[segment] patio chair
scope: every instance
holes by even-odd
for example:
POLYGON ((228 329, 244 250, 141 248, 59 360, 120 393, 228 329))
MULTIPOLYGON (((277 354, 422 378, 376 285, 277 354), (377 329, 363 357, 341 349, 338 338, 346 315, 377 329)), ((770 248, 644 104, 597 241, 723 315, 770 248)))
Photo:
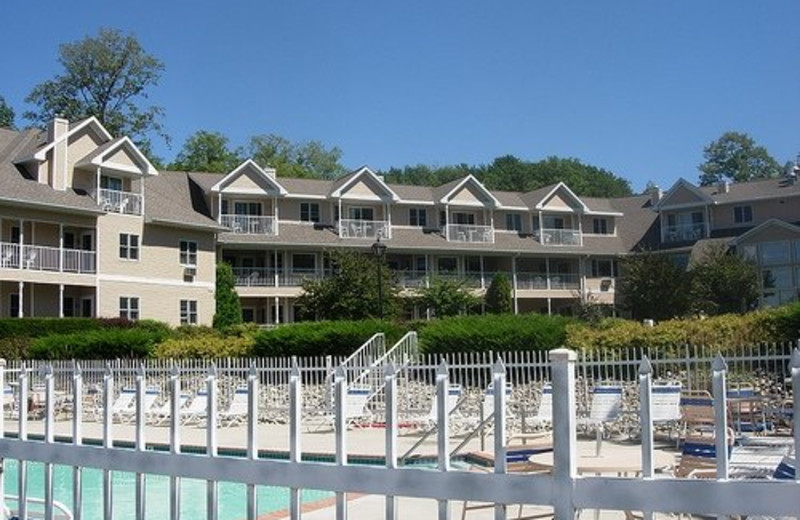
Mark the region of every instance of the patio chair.
POLYGON ((684 437, 709 433, 714 434, 715 414, 713 403, 713 399, 708 391, 688 391, 684 390, 681 395, 680 405, 681 417, 681 433, 680 437, 684 437))
MULTIPOLYGON (((172 416, 172 404, 171 399, 166 399, 158 406, 154 407, 151 411, 146 414, 146 422, 152 425, 157 426, 165 425, 170 423, 172 416)), ((179 397, 179 421, 180 419, 180 413, 186 406, 191 395, 183 393, 179 397)))
MULTIPOLYGON (((128 406, 122 406, 117 409, 112 406, 113 418, 122 423, 132 423, 136 418, 136 391, 131 389, 134 397, 128 402, 128 406)), ((142 403, 145 417, 154 407, 160 396, 160 391, 156 388, 148 388, 145 392, 142 403)), ((125 392, 126 394, 131 392, 125 392)))
POLYGON ((207 416, 208 404, 208 393, 203 389, 196 392, 187 405, 179 410, 179 422, 184 425, 197 424, 204 422, 207 416))
MULTIPOLYGON (((429 431, 436 428, 438 417, 438 408, 436 395, 434 395, 428 413, 420 417, 415 418, 413 417, 406 418, 405 424, 417 430, 429 431)), ((447 415, 453 419, 454 426, 459 422, 460 414, 457 410, 461 402, 463 393, 461 385, 457 384, 450 384, 447 391, 446 405, 447 415)))
POLYGON ((551 383, 545 383, 540 392, 539 401, 536 413, 531 417, 525 417, 524 422, 525 427, 522 432, 509 436, 508 441, 510 443, 520 440, 524 446, 530 440, 539 440, 547 437, 551 434, 553 414, 553 391, 551 383), (529 426, 532 431, 524 431, 529 426))
MULTIPOLYGON (((372 395, 372 389, 368 386, 354 385, 347 388, 345 400, 345 419, 347 426, 361 426, 372 423, 372 414, 368 406, 369 400, 372 395)), ((310 417, 306 424, 308 431, 318 431, 327 427, 333 429, 336 423, 336 414, 329 412, 322 415, 310 417)))
POLYGON ((577 418, 577 427, 586 434, 595 433, 597 441, 597 454, 599 455, 602 444, 602 440, 609 435, 611 427, 617 420, 621 414, 623 389, 621 385, 598 385, 593 388, 590 409, 587 416, 577 418))
MULTIPOLYGON (((681 401, 682 387, 681 383, 654 384, 651 389, 650 418, 655 429, 659 429, 666 430, 671 440, 673 433, 677 434, 679 430, 682 418, 681 409, 681 401)), ((641 434, 641 424, 639 424, 639 429, 633 432, 630 436, 634 437, 641 434)))
POLYGON ((235 390, 232 398, 227 408, 218 412, 217 419, 219 425, 225 427, 233 426, 241 424, 247 420, 248 416, 248 400, 249 392, 246 387, 240 387, 235 390))

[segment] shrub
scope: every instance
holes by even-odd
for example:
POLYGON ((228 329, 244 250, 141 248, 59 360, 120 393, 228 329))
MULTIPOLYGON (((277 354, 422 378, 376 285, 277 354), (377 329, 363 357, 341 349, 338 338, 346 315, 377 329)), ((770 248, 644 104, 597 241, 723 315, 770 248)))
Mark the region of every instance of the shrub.
POLYGON ((547 316, 536 314, 515 315, 502 314, 500 315, 470 316, 455 317, 429 322, 420 329, 420 342, 422 351, 426 353, 478 352, 485 351, 504 352, 522 350, 548 350, 563 346, 566 338, 565 326, 571 320, 560 316, 547 316))
POLYGON ((0 319, 0 338, 21 337, 41 337, 53 334, 64 334, 89 330, 94 330, 106 327, 106 320, 101 320, 90 318, 7 318, 5 319, 0 319))
POLYGON ((274 329, 263 330, 255 335, 254 355, 267 357, 288 356, 320 356, 324 355, 343 356, 349 355, 376 333, 385 332, 387 347, 400 339, 407 329, 393 322, 374 320, 362 321, 337 321, 303 322, 285 325, 274 329))
POLYGON ((35 359, 97 359, 140 358, 149 356, 155 345, 167 339, 168 332, 159 329, 149 330, 145 328, 122 329, 92 330, 80 333, 66 334, 56 334, 36 339, 28 350, 28 357, 35 359))

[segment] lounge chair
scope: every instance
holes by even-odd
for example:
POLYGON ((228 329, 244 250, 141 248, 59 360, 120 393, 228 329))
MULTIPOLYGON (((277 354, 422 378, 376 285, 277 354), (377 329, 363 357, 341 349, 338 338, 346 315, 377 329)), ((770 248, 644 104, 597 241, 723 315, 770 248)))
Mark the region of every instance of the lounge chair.
MULTIPOLYGON (((167 399, 158 406, 154 407, 151 411, 146 414, 146 422, 153 425, 158 426, 170 423, 172 415, 172 403, 171 399, 167 399)), ((185 408, 190 396, 188 394, 182 393, 179 397, 179 420, 180 418, 180 412, 185 408)))
POLYGON ((578 428, 587 434, 596 433, 598 444, 598 453, 602 439, 608 436, 612 424, 619 418, 622 408, 622 402, 623 388, 619 385, 599 385, 594 387, 592 394, 590 408, 588 415, 578 418, 577 423, 578 428))
MULTIPOLYGON (((372 395, 372 389, 368 386, 363 386, 355 385, 347 388, 345 406, 345 420, 347 425, 360 426, 372 423, 372 413, 369 409, 368 404, 369 400, 372 395)), ((328 412, 319 416, 312 416, 306 424, 308 431, 318 431, 327 427, 332 429, 336 423, 336 418, 335 413, 328 412)))
MULTIPOLYGON (((132 390, 134 396, 127 406, 124 406, 124 401, 119 409, 112 408, 113 418, 122 423, 130 423, 136 421, 136 407, 135 390, 132 390)), ((161 392, 155 388, 148 388, 145 392, 142 403, 145 418, 154 409, 155 405, 158 400, 161 392)))
POLYGON ((180 423, 185 425, 202 423, 206 420, 208 408, 208 393, 204 390, 198 390, 185 407, 181 408, 179 416, 180 423))
MULTIPOLYGON (((406 418, 404 424, 419 430, 429 431, 435 428, 438 420, 438 413, 437 398, 434 394, 428 413, 421 417, 416 418, 412 417, 406 418)), ((453 419, 453 426, 458 425, 460 416, 457 410, 461 402, 463 393, 461 385, 457 384, 451 384, 448 388, 446 402, 447 415, 453 419)))
POLYGON ((248 399, 249 393, 247 387, 239 387, 234 392, 234 394, 227 408, 218 412, 217 417, 218 424, 223 427, 239 425, 246 421, 248 417, 248 399))

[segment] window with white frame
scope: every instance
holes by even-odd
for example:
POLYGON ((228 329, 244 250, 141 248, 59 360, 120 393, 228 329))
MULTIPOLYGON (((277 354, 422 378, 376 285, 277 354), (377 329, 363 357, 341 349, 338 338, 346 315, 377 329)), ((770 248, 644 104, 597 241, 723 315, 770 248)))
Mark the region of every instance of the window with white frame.
POLYGON ((593 218, 593 234, 609 234, 609 226, 608 219, 604 218, 593 218))
POLYGON ((121 178, 104 175, 102 175, 100 180, 101 184, 100 188, 115 191, 123 191, 123 182, 121 178))
POLYGON ((451 223, 461 225, 475 225, 475 215, 471 213, 457 212, 453 212, 451 215, 451 223))
POLYGON ((423 227, 427 226, 427 210, 424 208, 409 208, 409 226, 423 227))
POLYGON ((197 304, 197 300, 180 300, 180 322, 182 325, 191 324, 198 324, 197 304))
POLYGON ((318 203, 302 202, 300 204, 300 220, 304 222, 320 222, 320 209, 318 203))
POLYGON ((260 202, 238 201, 234 201, 234 214, 238 215, 249 216, 262 216, 262 206, 260 202))
POLYGON ((127 260, 139 260, 139 236, 134 234, 122 233, 119 236, 119 258, 127 260))
POLYGON ((129 297, 125 296, 119 298, 119 317, 131 320, 138 320, 140 315, 139 297, 129 297))
POLYGON ((606 278, 615 276, 615 265, 613 259, 593 259, 591 265, 593 278, 606 278))
POLYGON ((180 264, 184 266, 197 266, 197 242, 188 240, 180 240, 180 264))
POLYGON ((373 208, 365 207, 349 207, 348 210, 348 217, 353 220, 370 221, 374 221, 374 212, 373 208))
POLYGON ((733 208, 734 214, 734 223, 739 224, 743 224, 752 222, 753 218, 752 213, 752 208, 749 204, 744 206, 736 206, 733 208))
POLYGON ((522 232, 522 218, 521 214, 517 213, 506 213, 505 218, 506 230, 513 231, 522 232))

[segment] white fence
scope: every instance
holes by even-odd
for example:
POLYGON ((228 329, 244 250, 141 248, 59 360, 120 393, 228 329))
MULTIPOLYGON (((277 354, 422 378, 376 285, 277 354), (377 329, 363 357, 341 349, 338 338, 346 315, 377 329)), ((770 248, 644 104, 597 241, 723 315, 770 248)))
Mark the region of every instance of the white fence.
MULTIPOLYGON (((335 444, 333 464, 303 460, 302 431, 304 394, 307 386, 298 364, 286 362, 277 372, 285 372, 288 403, 288 460, 262 459, 259 455, 259 398, 262 386, 271 383, 257 367, 231 367, 225 376, 212 364, 204 374, 203 389, 207 395, 207 417, 219 417, 220 388, 233 369, 245 378, 247 399, 243 422, 247 434, 245 457, 220 455, 217 420, 206 421, 205 447, 185 454, 181 438, 180 411, 183 388, 181 371, 174 365, 167 381, 171 416, 168 451, 154 450, 148 445, 144 406, 147 388, 153 382, 142 367, 133 375, 136 397, 133 449, 119 446, 113 412, 114 397, 121 385, 110 365, 103 370, 100 388, 102 435, 98 445, 84 444, 84 372, 76 365, 68 374, 72 383, 66 396, 56 391, 56 380, 67 376, 44 364, 36 375, 22 365, 9 380, 18 384, 16 433, 6 437, 5 417, 0 414, 0 458, 18 460, 19 495, 27 494, 27 464, 35 460, 44 464, 45 504, 53 503, 53 464, 74 466, 74 504, 81 504, 80 474, 84 467, 103 470, 103 518, 112 519, 114 512, 112 472, 122 471, 136 473, 136 518, 145 518, 145 473, 170 476, 170 519, 180 518, 181 478, 207 480, 207 519, 218 519, 218 483, 223 480, 247 485, 247 519, 257 518, 257 484, 290 487, 290 518, 301 519, 300 489, 323 489, 336 493, 335 519, 347 517, 346 493, 361 493, 386 496, 384 519, 398 519, 397 497, 414 497, 438 500, 438 519, 449 519, 452 501, 474 500, 494 503, 495 519, 504 519, 509 504, 538 504, 552 507, 556 519, 572 519, 580 509, 643 511, 646 519, 654 512, 689 512, 717 515, 796 515, 800 509, 800 485, 799 481, 728 480, 727 429, 725 406, 728 366, 719 356, 710 363, 711 381, 717 414, 717 479, 655 478, 653 430, 649 417, 654 364, 645 358, 635 362, 642 435, 640 477, 600 477, 579 475, 577 467, 576 436, 577 396, 580 380, 576 353, 564 349, 551 351, 546 366, 538 367, 553 386, 552 420, 554 453, 552 471, 533 474, 509 474, 505 456, 508 425, 506 392, 493 392, 493 450, 496 462, 492 473, 470 472, 452 468, 449 450, 451 440, 447 402, 453 368, 442 362, 435 373, 437 469, 433 470, 399 466, 397 444, 401 424, 398 419, 399 377, 392 363, 385 368, 385 382, 385 464, 376 467, 348 463, 347 375, 340 366, 334 377, 335 406, 333 419, 335 444), (43 396, 41 439, 29 436, 29 398, 32 379, 43 396), (55 415, 59 399, 71 406, 71 437, 55 440, 55 415)), ((489 379, 494 388, 505 388, 515 369, 498 361, 491 368, 489 379)), ((793 402, 794 447, 800 446, 800 399, 793 402)), ((794 352, 791 363, 791 384, 800 385, 800 352, 794 352)), ((0 387, 5 387, 6 371, 0 369, 0 387)), ((26 518, 25 501, 20 501, 20 518, 26 518)), ((470 366, 454 371, 466 378, 470 366)), ((54 518, 53 507, 47 507, 45 518, 54 518)), ((75 519, 83 518, 80 506, 75 508, 75 519)), ((483 377, 484 366, 473 375, 483 377)))

